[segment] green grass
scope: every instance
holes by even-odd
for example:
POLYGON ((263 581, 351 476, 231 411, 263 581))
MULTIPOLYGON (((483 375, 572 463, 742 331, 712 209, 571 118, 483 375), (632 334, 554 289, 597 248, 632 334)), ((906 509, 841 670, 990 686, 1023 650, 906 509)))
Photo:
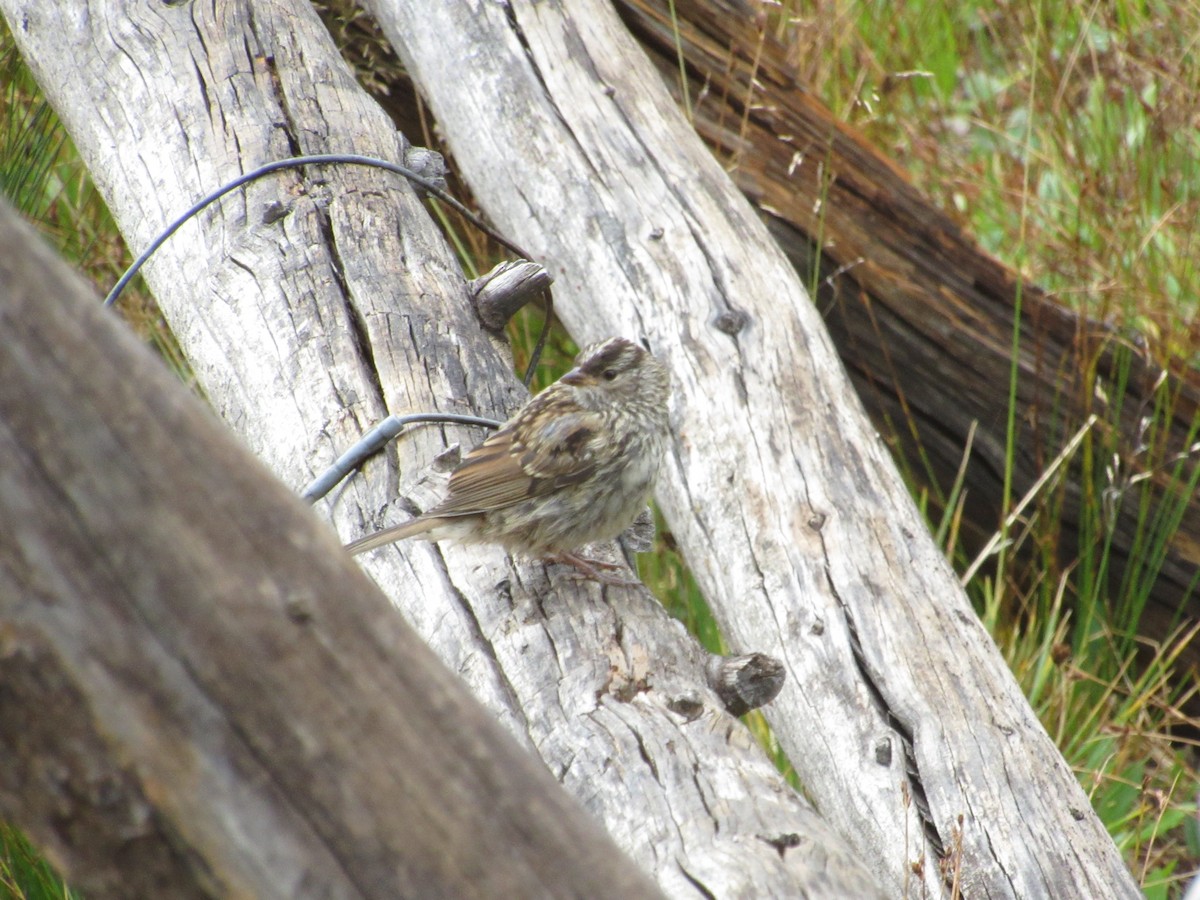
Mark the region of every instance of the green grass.
POLYGON ((14 900, 72 900, 79 895, 64 886, 50 865, 42 858, 19 831, 0 822, 0 896, 14 900))
POLYGON ((822 30, 817 25, 829 12, 791 3, 800 59, 810 59, 810 83, 825 87, 825 100, 905 164, 924 191, 959 216, 985 249, 1026 272, 1037 283, 1088 313, 1138 330, 1165 351, 1194 355, 1191 332, 1198 311, 1195 222, 1200 218, 1200 132, 1196 116, 1200 69, 1194 36, 1200 32, 1200 6, 1152 0, 1102 4, 1035 0, 1006 4, 907 3, 901 9, 887 2, 834 4, 847 28, 822 30))
MULTIPOLYGON (((132 260, 108 210, 67 135, 22 62, 4 23, 0 18, 0 192, 103 297, 116 282, 132 260)), ((137 278, 121 300, 122 313, 185 382, 195 385, 190 369, 144 284, 137 278)))

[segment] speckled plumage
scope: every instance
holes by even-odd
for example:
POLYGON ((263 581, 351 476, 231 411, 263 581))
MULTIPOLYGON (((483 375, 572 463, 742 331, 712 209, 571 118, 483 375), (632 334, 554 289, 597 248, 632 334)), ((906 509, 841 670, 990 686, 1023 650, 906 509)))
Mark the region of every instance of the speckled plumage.
POLYGON ((625 338, 613 338, 587 346, 577 357, 573 369, 533 398, 489 438, 471 451, 451 475, 445 500, 422 515, 406 523, 373 534, 346 546, 354 554, 410 537, 500 544, 511 552, 535 556, 558 556, 579 564, 572 552, 585 544, 614 538, 633 521, 652 491, 666 448, 669 381, 666 369, 645 350, 625 338))

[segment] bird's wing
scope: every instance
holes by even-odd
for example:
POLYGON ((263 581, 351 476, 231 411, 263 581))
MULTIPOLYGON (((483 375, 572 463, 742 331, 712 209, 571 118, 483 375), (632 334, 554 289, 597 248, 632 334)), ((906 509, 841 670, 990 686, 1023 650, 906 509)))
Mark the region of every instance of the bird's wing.
POLYGON ((607 444, 602 432, 603 420, 598 414, 577 408, 554 410, 553 415, 543 415, 541 410, 531 404, 521 415, 470 452, 452 474, 446 499, 435 508, 426 512, 426 516, 464 515, 502 508, 528 498, 543 495, 564 486, 580 482, 590 477, 603 457, 607 444))

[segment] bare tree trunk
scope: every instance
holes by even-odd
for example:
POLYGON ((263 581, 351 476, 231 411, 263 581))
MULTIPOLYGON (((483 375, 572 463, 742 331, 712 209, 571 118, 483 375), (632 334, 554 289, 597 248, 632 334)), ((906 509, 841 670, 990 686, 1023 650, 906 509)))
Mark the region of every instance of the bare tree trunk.
POLYGON ((252 458, 4 205, 0 207, 0 508, 5 537, 0 543, 0 813, 26 827, 89 897, 596 897, 659 896, 653 885, 440 663, 303 504, 252 458))
POLYGON ((733 644, 780 655, 793 677, 767 715, 811 795, 894 895, 939 894, 952 882, 975 896, 1137 896, 1135 885, 1082 790, 1034 715, 932 541, 833 353, 827 334, 785 257, 675 108, 652 68, 606 4, 590 1, 481 5, 450 1, 376 0, 369 4, 435 113, 467 181, 490 216, 542 259, 558 277, 558 312, 578 340, 618 331, 646 336, 675 372, 675 449, 658 500, 733 644))
MULTIPOLYGON (((413 545, 370 557, 370 571, 411 623, 514 736, 532 751, 669 893, 691 897, 706 889, 721 895, 879 895, 866 872, 777 773, 742 725, 728 715, 704 684, 705 655, 644 591, 583 585, 507 559, 498 550, 413 545)), ((276 474, 293 487, 303 486, 387 410, 468 411, 501 417, 523 398, 503 358, 473 316, 459 266, 409 188, 390 176, 367 170, 323 168, 257 182, 208 211, 165 245, 146 276, 212 404, 276 474)), ((139 248, 196 198, 252 167, 298 152, 353 152, 400 160, 406 147, 383 114, 358 89, 308 5, 277 2, 130 6, 93 3, 83 12, 21 0, 1 0, 2 7, 25 56, 71 133, 132 247, 139 248)), ((331 516, 346 537, 406 516, 406 498, 449 438, 473 444, 480 434, 450 426, 407 435, 386 463, 372 465, 332 503, 331 516)), ((278 547, 299 547, 341 566, 332 541, 309 543, 285 520, 237 530, 253 553, 270 560, 278 547)), ((339 701, 366 716, 385 715, 387 691, 361 694, 349 683, 339 701)), ((272 643, 267 654, 246 649, 244 682, 290 656, 288 647, 272 643)), ((191 663, 225 691, 220 666, 199 643, 191 663)), ((376 841, 373 820, 364 817, 349 829, 358 840, 376 841)), ((158 747, 164 755, 190 752, 183 740, 158 747)), ((296 731, 298 741, 325 742, 325 733, 296 731)), ((383 648, 393 632, 369 618, 383 648)), ((230 837, 257 838, 256 819, 230 837)), ((295 883, 281 881, 271 894, 290 895, 295 883)), ((231 689, 217 705, 244 703, 231 689)), ((362 745, 364 762, 385 745, 362 745)), ((307 620, 306 593, 298 592, 294 599, 307 620)), ((331 594, 360 616, 352 598, 331 594)), ((339 644, 335 656, 357 652, 339 644)))

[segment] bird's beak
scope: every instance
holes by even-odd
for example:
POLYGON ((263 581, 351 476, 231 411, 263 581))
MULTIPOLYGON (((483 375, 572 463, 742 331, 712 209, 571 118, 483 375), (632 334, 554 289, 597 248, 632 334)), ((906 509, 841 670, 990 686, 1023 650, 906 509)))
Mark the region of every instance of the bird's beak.
POLYGON ((581 386, 587 383, 587 377, 578 366, 571 370, 561 377, 560 381, 573 386, 581 386))

